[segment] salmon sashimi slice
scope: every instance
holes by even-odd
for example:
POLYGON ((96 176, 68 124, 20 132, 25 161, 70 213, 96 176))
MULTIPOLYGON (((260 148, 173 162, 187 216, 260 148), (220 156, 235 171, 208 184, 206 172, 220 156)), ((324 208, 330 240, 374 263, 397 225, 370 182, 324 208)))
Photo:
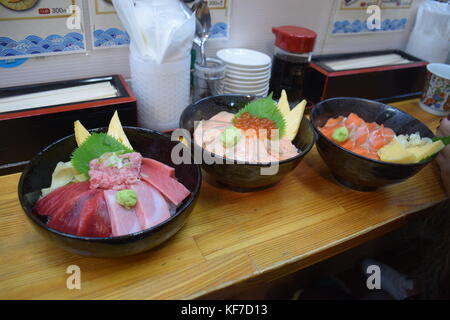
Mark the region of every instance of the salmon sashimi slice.
POLYGON ((354 113, 350 113, 348 117, 340 117, 328 120, 327 123, 319 129, 324 135, 342 147, 360 155, 376 160, 380 160, 377 151, 392 141, 396 135, 394 131, 389 128, 385 128, 383 124, 380 125, 375 122, 367 123, 364 120, 354 113), (345 125, 349 133, 348 137, 344 142, 340 143, 331 138, 335 130, 345 125))
POLYGON ((87 237, 108 237, 112 235, 111 221, 109 215, 108 208, 105 200, 103 190, 95 190, 96 192, 94 196, 88 200, 87 199, 83 209, 83 211, 80 215, 80 220, 78 228, 77 235, 87 237))
MULTIPOLYGON (((188 190, 185 186, 179 182, 174 178, 167 174, 167 171, 161 170, 160 171, 160 167, 152 165, 153 166, 149 166, 145 163, 142 163, 141 172, 141 178, 155 188, 170 201, 177 206, 192 193, 188 190)), ((164 166, 166 165, 160 164, 164 166)))
POLYGON ((220 137, 221 133, 231 125, 230 123, 220 123, 217 125, 214 123, 211 124, 209 121, 202 121, 196 128, 194 132, 194 141, 200 146, 204 146, 213 142, 216 138, 220 137))
POLYGON ((351 151, 353 152, 363 156, 368 157, 368 156, 370 153, 370 151, 368 149, 361 146, 357 146, 352 150, 351 151))
POLYGON ((367 141, 369 137, 369 130, 366 125, 365 122, 364 124, 357 128, 356 127, 355 137, 356 135, 355 139, 356 145, 362 145, 367 142, 367 141))
POLYGON ((359 127, 366 123, 364 121, 363 119, 362 119, 354 113, 350 113, 348 117, 347 117, 345 121, 345 125, 348 127, 354 125, 357 127, 359 127))
POLYGON ((331 139, 332 137, 333 132, 338 128, 345 126, 345 118, 342 116, 337 117, 339 118, 332 118, 328 119, 327 123, 321 128, 320 129, 323 134, 328 138, 331 139))
MULTIPOLYGON (((219 155, 219 154, 223 154, 227 151, 226 150, 223 145, 219 134, 213 140, 206 144, 204 144, 204 149, 210 152, 211 153, 219 155)), ((205 163, 209 164, 209 162, 207 162, 211 159, 205 157, 205 163)))
POLYGON ((376 152, 373 152, 362 146, 356 146, 353 151, 352 149, 351 151, 362 156, 376 160, 381 160, 376 152))
POLYGON ((366 156, 369 158, 380 161, 381 160, 378 154, 376 153, 378 152, 371 152, 366 156))
POLYGON ((323 135, 325 135, 327 138, 332 139, 332 136, 333 132, 339 127, 324 127, 320 129, 323 135))
POLYGON ((392 130, 393 129, 387 128, 383 126, 383 135, 388 139, 392 140, 396 135, 394 131, 392 130))
POLYGON ((137 194, 137 202, 135 207, 135 211, 140 224, 142 230, 144 230, 153 227, 170 218, 170 213, 169 206, 167 202, 163 196, 154 188, 151 185, 141 181, 133 185, 132 188, 137 194))
POLYGON ((246 162, 256 161, 257 160, 256 156, 256 152, 255 145, 257 141, 257 138, 253 139, 253 138, 248 136, 244 133, 242 137, 234 147, 230 148, 224 148, 224 156, 228 159, 241 161, 246 162))
POLYGON ((382 125, 377 129, 375 130, 370 133, 369 141, 371 150, 375 152, 390 142, 394 137, 395 136, 391 134, 394 132, 390 129, 388 130, 382 125), (385 135, 385 132, 389 133, 387 134, 389 135, 385 135))
POLYGON ((379 126, 376 122, 372 122, 370 123, 366 123, 366 125, 369 131, 370 132, 374 131, 380 128, 380 124, 379 126))
POLYGON ((340 128, 344 127, 343 123, 342 125, 339 125, 331 127, 324 127, 320 129, 323 135, 324 134, 327 138, 332 139, 333 132, 337 129, 340 128))
MULTIPOLYGON (((258 140, 259 140, 256 134, 252 135, 251 134, 249 135, 245 135, 244 140, 243 138, 244 144, 240 144, 239 147, 240 147, 244 146, 245 150, 240 153, 244 153, 247 158, 246 161, 251 162, 257 162, 258 160, 258 140)), ((248 130, 245 132, 249 132, 253 130, 248 130)))
POLYGON ((217 114, 208 120, 202 120, 196 127, 194 131, 194 141, 199 145, 203 147, 211 143, 217 139, 223 131, 232 125, 232 120, 234 119, 235 115, 226 111, 222 111, 217 114))
POLYGON ((373 136, 370 138, 371 150, 378 150, 384 146, 387 142, 385 137, 380 135, 375 135, 377 136, 373 136))
POLYGON ((279 160, 279 157, 274 157, 273 154, 269 153, 269 146, 270 140, 268 139, 257 139, 257 148, 258 162, 262 163, 266 163, 275 162, 279 160))
POLYGON ((116 199, 116 195, 117 191, 113 190, 104 190, 104 196, 107 206, 110 218, 111 224, 112 236, 121 236, 131 234, 142 230, 134 208, 128 209, 123 207, 117 203, 116 199))
POLYGON ((339 118, 332 118, 328 119, 328 120, 324 127, 334 127, 343 126, 344 124, 345 118, 342 116, 337 117, 339 118))
POLYGON ((355 150, 356 144, 354 139, 348 139, 342 143, 339 144, 342 146, 342 147, 351 151, 353 151, 354 148, 355 150))
POLYGON ((290 140, 284 137, 278 140, 267 140, 266 143, 267 149, 269 154, 278 160, 283 160, 288 159, 294 157, 298 155, 299 151, 290 141, 290 140))
POLYGON ((218 122, 227 123, 229 126, 235 116, 235 114, 229 112, 224 111, 217 113, 217 114, 209 119, 209 121, 214 121, 218 122))

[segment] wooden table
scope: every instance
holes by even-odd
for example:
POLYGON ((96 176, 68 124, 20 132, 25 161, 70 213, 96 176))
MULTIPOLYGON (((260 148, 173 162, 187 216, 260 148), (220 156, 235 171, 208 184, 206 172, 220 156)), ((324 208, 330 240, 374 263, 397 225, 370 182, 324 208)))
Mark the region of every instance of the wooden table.
MULTIPOLYGON (((408 215, 441 202, 446 198, 440 180, 438 167, 434 162, 408 181, 370 193, 363 193, 344 188, 335 182, 314 148, 298 167, 276 187, 253 193, 236 193, 204 183, 198 203, 184 228, 174 237, 158 249, 135 256, 116 259, 98 259, 81 257, 64 251, 45 241, 31 227, 20 207, 17 196, 18 174, 0 177, 0 299, 186 299, 197 298, 229 288, 249 285, 278 278, 326 259, 401 226, 408 215), (68 290, 66 270, 71 264, 81 267, 81 290, 68 290)), ((434 130, 438 124, 439 118, 428 114, 419 109, 417 99, 393 104, 420 119, 434 130)))

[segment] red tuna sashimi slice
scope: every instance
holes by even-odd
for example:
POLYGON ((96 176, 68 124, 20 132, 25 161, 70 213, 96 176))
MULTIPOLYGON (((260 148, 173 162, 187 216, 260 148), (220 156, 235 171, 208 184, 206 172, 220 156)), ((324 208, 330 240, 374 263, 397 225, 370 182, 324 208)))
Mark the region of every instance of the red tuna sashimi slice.
POLYGON ((142 231, 134 208, 128 209, 124 208, 116 202, 116 190, 104 190, 104 196, 106 201, 111 222, 112 236, 120 236, 142 231))
POLYGON ((168 175, 168 171, 162 168, 167 165, 162 164, 160 167, 153 165, 148 166, 144 161, 141 168, 141 178, 159 191, 163 195, 167 198, 173 203, 177 206, 187 197, 190 195, 190 191, 182 184, 172 177, 168 175))
POLYGON ((50 221, 48 222, 48 226, 52 228, 60 231, 65 233, 77 235, 80 218, 81 213, 85 210, 85 206, 89 199, 90 199, 94 196, 96 191, 92 190, 93 191, 87 191, 83 193, 78 197, 73 205, 66 210, 58 212, 58 213, 51 217, 50 221))
POLYGON ((89 187, 89 182, 80 182, 60 187, 41 199, 36 203, 35 209, 38 214, 43 215, 49 216, 51 217, 69 211, 72 207, 80 195, 90 190, 89 187))
POLYGON ((134 208, 140 224, 142 230, 150 228, 157 225, 162 222, 170 218, 169 206, 167 202, 163 196, 154 188, 149 184, 141 181, 131 186, 132 188, 137 194, 137 203, 134 208))
POLYGON ((80 215, 80 220, 78 228, 77 235, 87 237, 108 237, 112 235, 111 223, 108 210, 103 191, 99 190, 95 190, 95 195, 91 198, 86 201, 84 206, 83 211, 80 215))
POLYGON ((153 159, 147 158, 143 158, 142 161, 142 165, 144 165, 148 168, 152 168, 154 170, 158 170, 169 176, 173 178, 175 178, 175 170, 174 168, 164 164, 160 162, 153 159))

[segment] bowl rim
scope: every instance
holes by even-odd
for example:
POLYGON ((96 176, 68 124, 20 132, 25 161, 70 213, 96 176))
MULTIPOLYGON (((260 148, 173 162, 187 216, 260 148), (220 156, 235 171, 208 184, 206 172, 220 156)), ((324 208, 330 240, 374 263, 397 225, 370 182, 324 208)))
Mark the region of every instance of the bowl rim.
MULTIPOLYGON (((31 164, 40 156, 49 149, 62 142, 70 139, 74 137, 74 133, 59 139, 47 146, 35 155, 27 164, 20 177, 18 188, 19 201, 24 212, 36 225, 50 232, 69 239, 81 241, 105 243, 111 244, 113 242, 121 242, 145 235, 161 228, 179 216, 191 206, 195 202, 199 195, 199 193, 202 183, 202 173, 199 165, 194 162, 190 164, 194 166, 197 173, 197 178, 195 182, 195 186, 189 198, 186 202, 176 209, 175 214, 168 219, 150 228, 136 232, 121 236, 99 237, 85 237, 67 233, 65 233, 50 227, 45 223, 38 219, 37 214, 33 213, 33 210, 28 210, 24 205, 23 182, 24 184, 25 177, 29 172, 31 164)), ((172 141, 168 135, 155 130, 145 128, 129 126, 123 126, 124 129, 129 129, 157 135, 169 140, 172 141)), ((106 127, 101 127, 88 130, 90 132, 98 132, 106 129, 106 127)))
MULTIPOLYGON (((318 136, 312 124, 311 120, 305 117, 304 114, 302 121, 305 119, 311 132, 313 136, 313 140, 305 149, 300 152, 295 156, 291 158, 276 162, 271 162, 257 163, 224 158, 216 154, 205 149, 201 146, 194 142, 194 139, 191 139, 191 145, 195 147, 200 148, 203 152, 207 152, 209 154, 213 157, 217 158, 223 162, 222 164, 245 165, 250 166, 269 167, 275 164, 281 165, 287 163, 292 162, 308 154, 314 146, 318 138, 318 136)), ((264 96, 253 95, 247 94, 220 94, 206 97, 196 101, 185 108, 181 114, 179 124, 180 128, 187 130, 187 128, 184 128, 182 124, 182 120, 186 111, 191 108, 201 103, 214 98, 229 97, 252 98, 250 102, 258 98, 264 98, 264 96)))
POLYGON ((366 160, 373 163, 384 165, 391 165, 397 167, 406 167, 426 165, 432 161, 437 157, 437 154, 433 155, 433 156, 426 160, 415 163, 407 163, 405 164, 389 162, 368 158, 353 152, 337 144, 333 141, 327 137, 315 126, 314 121, 315 115, 318 111, 323 103, 328 102, 334 100, 358 100, 363 102, 378 103, 388 107, 396 110, 418 121, 432 132, 434 137, 434 133, 424 123, 411 115, 395 107, 373 100, 361 98, 353 97, 334 97, 321 101, 312 109, 310 117, 311 117, 311 123, 319 138, 323 138, 330 143, 339 149, 344 151, 361 159, 366 160))

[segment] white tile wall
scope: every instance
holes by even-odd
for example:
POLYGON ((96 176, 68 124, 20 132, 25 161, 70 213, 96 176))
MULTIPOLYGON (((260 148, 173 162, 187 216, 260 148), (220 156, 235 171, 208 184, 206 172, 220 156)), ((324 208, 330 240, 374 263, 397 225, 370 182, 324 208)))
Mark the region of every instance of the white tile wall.
MULTIPOLYGON (((383 33, 371 35, 329 36, 329 25, 338 0, 234 0, 231 13, 231 22, 230 39, 226 41, 213 41, 208 44, 208 54, 213 55, 219 48, 232 47, 244 47, 262 51, 271 55, 273 50, 274 37, 271 31, 272 26, 289 25, 295 25, 309 28, 315 30, 318 34, 315 50, 315 54, 346 52, 367 50, 367 51, 387 49, 404 48, 412 25, 411 21, 407 31, 387 34, 383 33)), ((129 78, 128 53, 127 47, 119 49, 108 49, 92 51, 87 54, 77 54, 31 59, 20 67, 9 69, 0 68, 0 87, 79 78, 112 74, 122 74, 129 78)), ((411 20, 415 17, 416 6, 424 0, 415 0, 414 6, 410 11, 411 20)), ((88 5, 84 5, 85 11, 88 5)))

